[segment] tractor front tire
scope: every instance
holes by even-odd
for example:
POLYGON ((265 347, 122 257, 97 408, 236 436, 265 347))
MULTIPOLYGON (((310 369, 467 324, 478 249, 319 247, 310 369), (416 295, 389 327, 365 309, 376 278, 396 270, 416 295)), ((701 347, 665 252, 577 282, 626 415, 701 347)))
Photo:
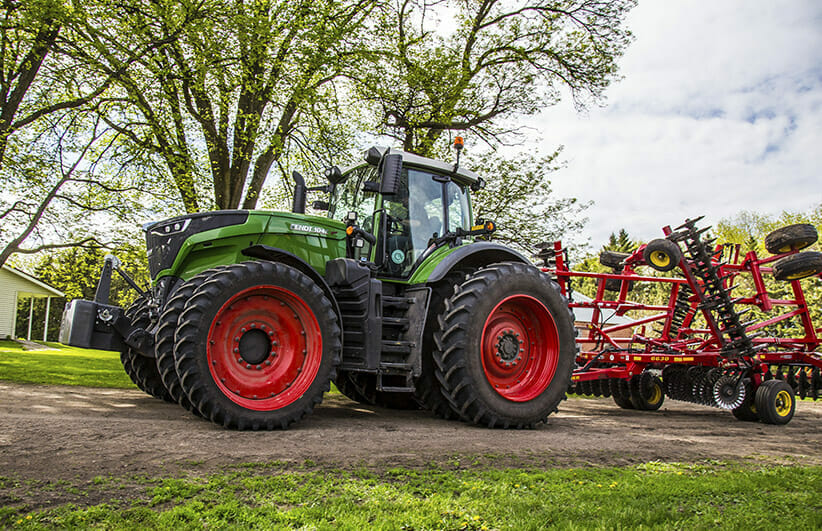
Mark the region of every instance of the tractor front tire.
POLYGON ((189 399, 203 416, 228 428, 251 430, 285 428, 309 414, 322 398, 335 374, 341 351, 341 331, 331 302, 320 287, 309 277, 297 269, 281 263, 258 261, 250 261, 232 265, 216 272, 196 289, 179 317, 174 349, 175 365, 182 387, 189 399))
MULTIPOLYGON (((121 362, 125 371, 136 386, 150 396, 170 402, 174 401, 164 385, 156 366, 155 358, 145 356, 128 346, 120 355, 121 362)), ((138 327, 148 330, 151 326, 148 304, 148 294, 144 293, 133 302, 125 312, 125 316, 133 327, 138 327)))
POLYGON ((178 326, 179 316, 183 311, 187 302, 200 285, 220 268, 215 268, 195 276, 177 288, 171 295, 166 304, 160 317, 158 329, 155 335, 156 364, 162 380, 172 399, 179 403, 182 407, 198 416, 202 416, 195 406, 190 401, 180 385, 180 379, 176 371, 174 353, 175 334, 178 326))
POLYGON ((468 276, 446 301, 438 320, 440 329, 435 335, 436 348, 434 355, 437 378, 454 411, 465 421, 490 427, 530 427, 545 420, 566 397, 576 353, 573 317, 557 285, 533 266, 519 263, 499 263, 483 268, 468 276))

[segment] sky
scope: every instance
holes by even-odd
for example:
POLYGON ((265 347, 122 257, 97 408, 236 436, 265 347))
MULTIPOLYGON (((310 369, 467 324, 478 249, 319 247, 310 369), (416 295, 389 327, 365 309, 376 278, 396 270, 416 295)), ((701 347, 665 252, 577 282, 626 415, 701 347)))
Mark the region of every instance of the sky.
POLYGON ((609 234, 624 227, 632 238, 645 241, 662 236, 662 226, 677 226, 689 217, 705 215, 704 226, 746 210, 777 216, 783 210, 806 211, 822 202, 822 2, 815 0, 644 0, 630 13, 626 23, 636 38, 620 61, 622 80, 608 88, 606 106, 577 113, 568 99, 525 121, 536 130, 545 153, 563 144, 566 166, 554 174, 551 185, 557 195, 595 201, 587 211, 589 221, 580 241, 587 237, 595 250, 605 243, 609 234))

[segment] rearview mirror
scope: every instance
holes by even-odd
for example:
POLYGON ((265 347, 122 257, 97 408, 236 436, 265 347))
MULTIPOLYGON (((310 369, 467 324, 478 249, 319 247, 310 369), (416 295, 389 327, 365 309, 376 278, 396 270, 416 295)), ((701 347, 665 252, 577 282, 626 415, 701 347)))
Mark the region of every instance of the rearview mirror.
POLYGON ((382 165, 380 193, 384 195, 394 195, 399 191, 402 168, 402 155, 396 154, 391 154, 383 157, 382 165))

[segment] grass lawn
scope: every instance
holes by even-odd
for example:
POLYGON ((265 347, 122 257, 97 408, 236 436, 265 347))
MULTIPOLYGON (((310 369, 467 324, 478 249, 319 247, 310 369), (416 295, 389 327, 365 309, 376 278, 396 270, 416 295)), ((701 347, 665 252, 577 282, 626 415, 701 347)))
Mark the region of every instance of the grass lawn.
POLYGON ((58 343, 44 343, 56 350, 24 351, 18 343, 6 340, 0 340, 0 380, 52 385, 76 385, 94 387, 119 388, 136 388, 124 371, 117 352, 113 352, 67 347, 58 343))
MULTIPOLYGON (((171 478, 141 479, 136 498, 82 507, 67 505, 31 512, 12 506, 0 509, 0 527, 12 528, 197 529, 517 529, 616 529, 620 528, 699 529, 723 528, 740 529, 822 529, 822 467, 760 467, 719 463, 687 464, 653 462, 631 467, 539 470, 511 469, 425 470, 393 469, 382 472, 348 471, 286 470, 282 464, 253 465, 220 474, 171 478)), ((98 478, 76 492, 99 499, 112 492, 112 500, 122 499, 123 479, 98 478)), ((13 480, 0 477, 0 491, 8 489, 13 480)), ((35 495, 38 487, 17 485, 35 495)))

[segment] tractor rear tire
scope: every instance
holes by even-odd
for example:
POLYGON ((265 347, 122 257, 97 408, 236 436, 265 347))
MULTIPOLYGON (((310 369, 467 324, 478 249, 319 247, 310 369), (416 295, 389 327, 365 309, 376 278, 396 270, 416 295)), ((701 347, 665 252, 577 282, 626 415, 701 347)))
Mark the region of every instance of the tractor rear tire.
POLYGON ((416 400, 423 409, 430 411, 440 418, 448 420, 454 420, 459 418, 458 414, 452 407, 450 402, 444 393, 437 377, 435 364, 432 353, 435 349, 434 335, 439 330, 438 316, 443 313, 445 306, 445 301, 453 295, 456 287, 466 280, 467 271, 452 271, 432 289, 427 320, 423 337, 423 344, 421 364, 422 368, 420 376, 415 383, 416 389, 416 400))
POLYGON ((196 289, 179 317, 175 340, 175 364, 181 385, 189 399, 205 417, 228 428, 255 430, 285 428, 309 414, 321 400, 335 374, 341 351, 341 331, 332 304, 323 291, 309 276, 292 267, 278 262, 250 261, 229 266, 216 272, 196 289))
MULTIPOLYGON (((170 402, 174 401, 164 385, 156 366, 154 358, 145 356, 128 346, 120 355, 121 362, 126 372, 135 385, 150 396, 170 402)), ((133 302, 125 312, 125 316, 132 326, 138 327, 148 330, 151 326, 148 304, 148 294, 144 293, 133 302)))
POLYGON ((790 281, 804 279, 822 272, 822 253, 813 251, 803 252, 786 256, 773 263, 773 274, 775 279, 783 281, 790 281))
POLYGON ((779 228, 766 235, 765 240, 765 249, 772 254, 779 254, 788 252, 794 249, 799 250, 806 248, 816 242, 818 238, 818 234, 816 229, 813 225, 801 223, 779 228))
POLYGON ((468 276, 445 302, 444 311, 438 316, 439 330, 435 335, 435 351, 436 375, 452 407, 465 421, 490 427, 530 427, 545 420, 566 397, 576 353, 575 334, 573 316, 557 285, 535 267, 520 263, 499 263, 483 268, 468 276))
POLYGON ((756 411, 760 419, 763 423, 781 425, 787 424, 792 418, 795 412, 796 402, 793 390, 790 385, 782 380, 773 379, 763 382, 756 391, 755 400, 756 411))
POLYGON ((170 296, 161 314, 157 331, 155 335, 156 364, 162 380, 172 399, 179 403, 182 407, 198 416, 203 416, 187 397, 180 384, 180 379, 176 371, 174 353, 175 334, 178 326, 179 317, 195 290, 208 278, 220 268, 215 268, 195 276, 177 288, 170 296))

